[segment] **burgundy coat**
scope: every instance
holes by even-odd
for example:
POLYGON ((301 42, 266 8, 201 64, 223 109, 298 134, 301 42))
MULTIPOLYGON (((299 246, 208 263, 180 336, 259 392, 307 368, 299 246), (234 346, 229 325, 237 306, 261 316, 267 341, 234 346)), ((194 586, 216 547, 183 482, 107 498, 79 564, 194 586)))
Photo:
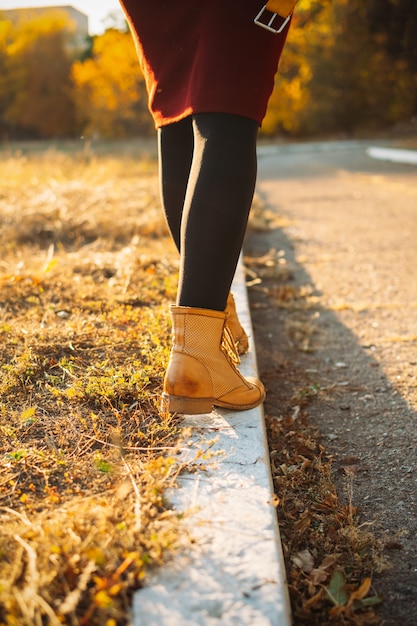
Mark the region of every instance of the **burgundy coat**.
POLYGON ((206 112, 232 113, 248 117, 262 123, 273 87, 279 59, 284 45, 288 28, 280 34, 274 34, 253 23, 254 19, 264 4, 263 0, 120 0, 136 43, 139 59, 146 81, 149 97, 149 107, 157 127, 177 121, 193 113, 206 112))

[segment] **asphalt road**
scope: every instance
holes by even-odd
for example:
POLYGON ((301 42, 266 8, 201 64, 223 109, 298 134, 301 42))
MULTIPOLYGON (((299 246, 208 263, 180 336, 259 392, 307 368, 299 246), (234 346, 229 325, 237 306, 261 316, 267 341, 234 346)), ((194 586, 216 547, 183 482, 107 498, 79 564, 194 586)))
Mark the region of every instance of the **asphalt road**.
MULTIPOLYGON (((310 290, 313 306, 306 314, 315 326, 311 352, 297 356, 280 326, 278 309, 269 311, 258 332, 263 344, 269 345, 266 359, 285 359, 287 368, 304 368, 306 379, 320 387, 335 390, 310 406, 311 419, 320 430, 325 448, 335 455, 335 478, 341 490, 345 488, 346 466, 353 477, 353 501, 360 507, 361 522, 370 523, 373 531, 385 544, 390 568, 374 577, 375 591, 386 598, 380 613, 386 626, 414 626, 417 622, 417 289, 416 262, 417 216, 417 165, 375 160, 366 150, 371 146, 391 147, 389 142, 346 141, 259 147, 258 193, 278 222, 257 240, 264 253, 271 248, 282 251, 292 272, 294 286, 310 290)), ((269 391, 271 400, 278 402, 286 381, 279 374, 269 391)))

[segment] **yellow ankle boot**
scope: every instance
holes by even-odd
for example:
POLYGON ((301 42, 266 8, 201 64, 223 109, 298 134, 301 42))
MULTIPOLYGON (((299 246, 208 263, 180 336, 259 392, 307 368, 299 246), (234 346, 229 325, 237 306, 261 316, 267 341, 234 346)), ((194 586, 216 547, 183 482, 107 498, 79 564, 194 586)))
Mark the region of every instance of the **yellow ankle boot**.
POLYGON ((232 293, 230 292, 228 297, 225 311, 228 315, 227 324, 235 343, 238 354, 242 355, 247 353, 249 349, 249 342, 247 334, 241 325, 237 315, 235 301, 232 293))
POLYGON ((173 326, 173 345, 164 383, 161 407, 164 412, 190 414, 210 413, 215 406, 233 410, 244 410, 253 408, 263 402, 265 393, 262 383, 256 378, 244 378, 235 365, 237 357, 233 346, 230 346, 230 334, 226 326, 227 314, 217 311, 187 307, 172 306, 171 311, 173 326))

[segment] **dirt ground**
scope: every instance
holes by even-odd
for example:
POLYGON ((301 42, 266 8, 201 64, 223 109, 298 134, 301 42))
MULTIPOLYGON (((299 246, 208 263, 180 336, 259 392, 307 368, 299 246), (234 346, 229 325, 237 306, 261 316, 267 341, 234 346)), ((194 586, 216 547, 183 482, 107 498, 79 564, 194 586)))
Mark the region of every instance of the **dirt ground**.
POLYGON ((417 283, 415 267, 415 242, 417 231, 417 167, 374 160, 367 155, 366 148, 376 142, 354 142, 307 144, 260 150, 258 194, 267 207, 267 229, 249 231, 245 247, 245 257, 266 261, 270 270, 253 276, 249 293, 260 374, 267 388, 266 418, 306 411, 310 423, 318 428, 323 445, 334 457, 334 478, 342 498, 348 499, 352 490, 354 504, 359 507, 360 519, 382 542, 389 567, 373 575, 373 589, 385 601, 377 611, 386 626, 414 626, 417 622, 417 430, 417 283))

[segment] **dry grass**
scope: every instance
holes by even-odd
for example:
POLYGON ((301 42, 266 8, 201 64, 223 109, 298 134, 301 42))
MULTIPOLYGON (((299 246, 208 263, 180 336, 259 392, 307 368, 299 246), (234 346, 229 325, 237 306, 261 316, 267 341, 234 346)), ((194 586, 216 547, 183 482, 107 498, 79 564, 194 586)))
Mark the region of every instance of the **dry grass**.
POLYGON ((1 154, 0 230, 0 334, 1 338, 0 385, 0 623, 9 625, 72 624, 126 624, 132 591, 141 585, 150 568, 158 564, 182 541, 178 517, 169 507, 164 495, 180 470, 174 454, 184 435, 175 421, 160 419, 158 401, 169 342, 168 302, 174 299, 177 270, 176 252, 171 248, 157 198, 156 166, 153 161, 140 159, 138 154, 112 155, 55 151, 1 154))

